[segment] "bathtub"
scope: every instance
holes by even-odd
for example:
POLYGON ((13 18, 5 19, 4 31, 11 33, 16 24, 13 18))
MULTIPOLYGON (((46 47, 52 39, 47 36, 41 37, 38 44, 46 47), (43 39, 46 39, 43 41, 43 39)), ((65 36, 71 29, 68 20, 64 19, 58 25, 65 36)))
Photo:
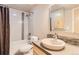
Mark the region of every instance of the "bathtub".
POLYGON ((28 44, 26 40, 19 40, 19 41, 10 41, 10 55, 15 55, 16 53, 17 55, 22 55, 24 52, 22 53, 22 51, 19 50, 22 50, 23 47, 23 50, 25 50, 25 52, 28 52, 28 53, 26 53, 26 56, 27 54, 32 54, 32 45, 31 44, 28 44), (29 52, 31 52, 29 53, 29 52))

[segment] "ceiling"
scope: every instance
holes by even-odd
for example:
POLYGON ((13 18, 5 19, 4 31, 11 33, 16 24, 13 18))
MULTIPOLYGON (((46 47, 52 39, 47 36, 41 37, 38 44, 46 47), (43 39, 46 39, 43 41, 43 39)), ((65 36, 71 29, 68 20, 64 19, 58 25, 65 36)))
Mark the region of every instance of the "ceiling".
MULTIPOLYGON (((35 7, 39 5, 40 5, 44 6, 41 4, 6 4, 9 8, 13 8, 19 10, 25 11, 26 12, 31 10, 35 7)), ((56 4, 52 6, 51 9, 53 11, 60 8, 71 9, 79 6, 79 4, 56 4)))
POLYGON ((51 9, 53 11, 60 8, 71 9, 77 7, 79 7, 79 4, 56 4, 52 6, 51 9))
POLYGON ((25 11, 25 12, 29 11, 37 5, 34 4, 6 4, 9 8, 13 8, 19 10, 25 11))

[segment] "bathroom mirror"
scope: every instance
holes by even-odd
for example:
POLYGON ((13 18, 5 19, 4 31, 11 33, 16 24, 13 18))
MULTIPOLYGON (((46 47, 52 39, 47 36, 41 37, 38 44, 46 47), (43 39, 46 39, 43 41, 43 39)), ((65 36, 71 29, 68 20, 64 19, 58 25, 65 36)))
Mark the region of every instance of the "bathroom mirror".
POLYGON ((64 30, 64 8, 59 8, 59 9, 52 11, 50 15, 51 19, 52 30, 64 30))
POLYGON ((79 19, 78 21, 79 17, 79 4, 57 4, 52 6, 51 5, 50 12, 50 27, 51 31, 61 31, 72 32, 79 33, 79 26, 78 28, 79 24, 79 19))

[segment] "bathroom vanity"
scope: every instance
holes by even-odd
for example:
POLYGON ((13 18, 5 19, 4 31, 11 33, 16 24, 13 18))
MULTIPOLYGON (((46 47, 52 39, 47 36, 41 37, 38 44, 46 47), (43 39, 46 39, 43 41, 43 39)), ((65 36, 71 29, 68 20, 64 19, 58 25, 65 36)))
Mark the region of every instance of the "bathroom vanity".
POLYGON ((34 41, 33 44, 33 54, 36 55, 45 55, 50 54, 48 52, 41 48, 39 47, 41 46, 36 45, 34 41))
POLYGON ((63 49, 58 51, 52 50, 46 48, 41 45, 41 41, 44 39, 41 39, 37 42, 33 42, 33 54, 36 55, 79 55, 79 38, 78 34, 71 33, 67 32, 69 33, 65 32, 67 33, 63 32, 62 33, 60 32, 55 32, 58 33, 58 38, 64 41, 65 43, 66 41, 65 48, 63 49))
MULTIPOLYGON (((79 25, 78 27, 79 23, 79 19, 78 18, 79 16, 78 11, 79 13, 79 8, 76 8, 76 6, 74 7, 69 6, 71 5, 62 5, 64 6, 60 5, 53 5, 55 6, 51 6, 49 12, 50 10, 49 14, 50 20, 50 32, 47 36, 47 38, 53 38, 54 34, 54 32, 57 33, 57 39, 63 40, 65 43, 65 48, 59 51, 51 50, 48 49, 41 45, 41 43, 43 39, 41 39, 37 42, 33 42, 33 53, 36 55, 77 55, 78 54, 79 56, 79 25), (68 7, 70 8, 67 8, 68 7)), ((46 45, 49 41, 49 40, 45 42, 47 42, 46 45)), ((51 46, 52 44, 50 40, 51 46)))
POLYGON ((79 47, 77 46, 72 45, 68 44, 66 44, 65 48, 63 50, 59 51, 57 51, 49 50, 45 48, 40 45, 40 40, 37 44, 37 42, 33 42, 33 54, 36 55, 79 55, 79 47))
POLYGON ((52 33, 56 32, 54 33, 57 33, 59 39, 60 39, 66 42, 67 43, 74 45, 75 45, 79 46, 79 33, 75 33, 62 31, 54 31, 54 32, 50 32, 50 36, 48 33, 49 37, 53 37, 51 36, 55 34, 52 33))

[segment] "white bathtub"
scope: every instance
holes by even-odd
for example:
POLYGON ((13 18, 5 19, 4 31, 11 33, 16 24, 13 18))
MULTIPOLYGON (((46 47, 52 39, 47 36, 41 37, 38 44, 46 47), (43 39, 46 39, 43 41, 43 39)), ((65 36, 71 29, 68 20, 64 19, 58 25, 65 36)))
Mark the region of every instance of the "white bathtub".
MULTIPOLYGON (((14 54, 18 53, 18 50, 19 52, 21 48, 25 47, 26 48, 26 52, 28 49, 30 51, 31 50, 32 52, 31 48, 32 50, 32 45, 28 44, 26 40, 20 40, 18 41, 10 41, 10 55, 16 55, 14 54)), ((30 52, 31 54, 33 53, 31 52, 30 52)), ((28 54, 29 53, 27 53, 27 54, 28 54)))

